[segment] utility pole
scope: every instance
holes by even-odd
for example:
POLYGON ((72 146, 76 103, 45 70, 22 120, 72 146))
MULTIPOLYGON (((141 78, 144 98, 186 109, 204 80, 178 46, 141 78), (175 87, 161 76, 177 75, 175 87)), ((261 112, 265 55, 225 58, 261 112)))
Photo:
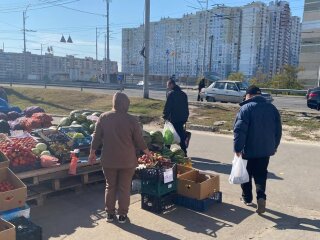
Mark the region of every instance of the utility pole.
POLYGON ((211 41, 210 46, 210 52, 209 67, 209 72, 212 72, 212 54, 213 40, 213 35, 212 35, 209 37, 211 41))
POLYGON ((96 26, 96 77, 97 79, 96 80, 98 81, 98 30, 96 26))
POLYGON ((145 24, 144 28, 145 32, 144 31, 145 49, 144 68, 144 78, 143 93, 143 97, 147 99, 149 98, 149 74, 149 58, 150 38, 150 0, 145 0, 145 24))
POLYGON ((106 15, 107 19, 107 62, 106 66, 107 70, 105 71, 107 71, 106 75, 107 73, 107 78, 106 82, 109 83, 110 83, 110 59, 109 42, 109 37, 110 39, 109 31, 109 2, 111 2, 111 0, 106 0, 106 5, 107 17, 106 15))
POLYGON ((104 79, 107 83, 107 76, 106 78, 107 70, 107 51, 106 47, 107 43, 107 34, 105 34, 105 45, 104 43, 105 47, 105 52, 104 56, 105 54, 104 61, 104 79))
POLYGON ((207 34, 207 23, 208 7, 208 0, 206 0, 205 18, 204 25, 205 23, 204 28, 204 48, 203 55, 202 70, 202 75, 204 75, 205 70, 205 66, 206 50, 207 34))
POLYGON ((22 52, 26 53, 26 26, 25 28, 26 20, 26 11, 23 11, 23 33, 24 47, 24 51, 22 52))

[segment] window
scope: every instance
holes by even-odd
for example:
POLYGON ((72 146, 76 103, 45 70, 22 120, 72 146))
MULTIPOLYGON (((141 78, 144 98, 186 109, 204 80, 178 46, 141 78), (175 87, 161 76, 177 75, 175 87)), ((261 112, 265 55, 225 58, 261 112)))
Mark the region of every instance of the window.
POLYGON ((214 88, 219 89, 224 89, 225 87, 225 83, 223 82, 216 82, 216 85, 215 83, 214 88))
POLYGON ((238 91, 238 89, 236 85, 237 84, 231 83, 227 83, 227 90, 238 91))

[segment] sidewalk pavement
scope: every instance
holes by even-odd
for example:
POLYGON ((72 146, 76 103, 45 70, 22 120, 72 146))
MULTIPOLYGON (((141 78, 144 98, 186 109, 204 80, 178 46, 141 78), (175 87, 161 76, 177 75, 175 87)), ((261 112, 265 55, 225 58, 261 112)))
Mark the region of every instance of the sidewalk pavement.
POLYGON ((105 214, 103 210, 104 184, 91 185, 78 194, 71 192, 62 194, 48 199, 43 206, 32 208, 31 213, 32 220, 43 228, 44 239, 57 240, 65 239, 70 240, 141 239, 163 240, 186 239, 218 239, 225 240, 230 239, 243 240, 247 239, 274 240, 301 240, 320 240, 320 213, 319 209, 320 201, 319 175, 320 163, 316 157, 320 155, 320 146, 282 143, 277 156, 271 160, 269 179, 267 185, 267 213, 261 216, 255 213, 255 208, 245 206, 239 201, 240 187, 235 185, 230 185, 227 180, 231 167, 232 152, 228 151, 232 145, 232 138, 206 133, 193 132, 191 147, 189 153, 193 160, 195 167, 200 169, 215 172, 221 174, 221 190, 223 194, 223 203, 213 205, 205 214, 178 207, 165 214, 157 215, 141 209, 140 195, 132 195, 129 216, 131 223, 124 224, 114 223, 108 223, 104 220, 105 214))

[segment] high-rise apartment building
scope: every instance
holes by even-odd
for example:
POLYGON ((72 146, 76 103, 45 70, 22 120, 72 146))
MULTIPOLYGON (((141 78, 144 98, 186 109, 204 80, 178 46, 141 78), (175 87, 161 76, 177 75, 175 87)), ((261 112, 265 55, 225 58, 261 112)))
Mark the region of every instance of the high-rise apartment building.
POLYGON ((269 18, 269 45, 268 49, 266 73, 271 77, 281 72, 283 66, 289 64, 290 45, 291 33, 290 29, 291 21, 291 15, 290 10, 289 3, 285 1, 277 1, 271 2, 268 8, 269 18))
POLYGON ((291 18, 291 23, 290 27, 291 33, 290 44, 289 63, 291 65, 297 67, 299 64, 300 47, 301 39, 301 20, 299 17, 295 16, 294 16, 292 17, 291 18))
MULTIPOLYGON (((207 17, 205 11, 201 11, 194 14, 186 14, 180 19, 165 18, 150 24, 150 73, 154 74, 165 75, 177 74, 183 76, 196 76, 203 72, 214 71, 221 75, 223 79, 228 76, 230 72, 237 71, 238 67, 240 36, 241 8, 218 7, 212 9, 207 12, 207 17), (205 29, 207 29, 206 40, 204 39, 205 29)), ((126 73, 143 73, 143 58, 139 52, 143 49, 143 26, 131 29, 126 28, 122 30, 122 71, 126 73)))
POLYGON ((269 35, 268 12, 268 8, 265 3, 258 2, 254 2, 243 7, 242 10, 241 33, 240 58, 239 71, 243 73, 246 78, 250 78, 255 75, 258 70, 265 72, 266 70, 266 65, 269 43, 269 35))
MULTIPOLYGON (((177 19, 167 18, 151 23, 150 30, 150 74, 169 75, 198 76, 204 72, 215 72, 222 78, 227 78, 230 73, 240 71, 249 79, 255 75, 258 70, 265 73, 270 77, 280 72, 285 64, 292 63, 296 66, 299 52, 300 20, 296 17, 291 17, 289 2, 276 0, 268 5, 261 2, 256 2, 240 7, 234 7, 218 6, 207 11, 200 11, 194 14, 186 14, 181 18, 177 19)), ((143 25, 141 27, 122 30, 122 70, 126 73, 143 73, 143 58, 139 53, 143 47, 143 25)))
POLYGON ((307 87, 316 87, 320 72, 320 0, 305 0, 304 11, 302 26, 302 35, 300 59, 300 65, 304 70, 299 73, 299 81, 307 87))

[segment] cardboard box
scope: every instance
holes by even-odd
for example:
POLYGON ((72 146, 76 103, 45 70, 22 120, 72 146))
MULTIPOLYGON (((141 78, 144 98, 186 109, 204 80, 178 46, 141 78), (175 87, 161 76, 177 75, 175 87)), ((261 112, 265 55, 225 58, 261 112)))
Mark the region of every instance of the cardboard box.
POLYGON ((4 153, 0 151, 0 168, 8 168, 9 166, 9 160, 4 153))
POLYGON ((8 191, 4 192, 0 192, 0 211, 4 211, 24 206, 26 201, 27 195, 27 188, 25 184, 8 168, 0 168, 0 182, 5 181, 9 181, 15 188, 15 189, 8 191))
POLYGON ((198 171, 194 170, 181 175, 178 181, 178 189, 177 191, 180 195, 199 200, 202 200, 212 196, 214 193, 220 191, 220 179, 219 175, 215 175, 207 173, 201 173, 198 171))
POLYGON ((181 178, 179 177, 184 174, 193 170, 194 170, 193 168, 178 164, 177 165, 177 178, 181 178))
POLYGON ((24 217, 28 219, 30 218, 30 207, 26 204, 22 207, 21 207, 13 209, 6 211, 0 212, 0 218, 4 219, 2 220, 11 221, 13 219, 21 217, 24 217))
POLYGON ((16 240, 16 233, 15 226, 12 224, 0 218, 0 239, 3 240, 16 240))

